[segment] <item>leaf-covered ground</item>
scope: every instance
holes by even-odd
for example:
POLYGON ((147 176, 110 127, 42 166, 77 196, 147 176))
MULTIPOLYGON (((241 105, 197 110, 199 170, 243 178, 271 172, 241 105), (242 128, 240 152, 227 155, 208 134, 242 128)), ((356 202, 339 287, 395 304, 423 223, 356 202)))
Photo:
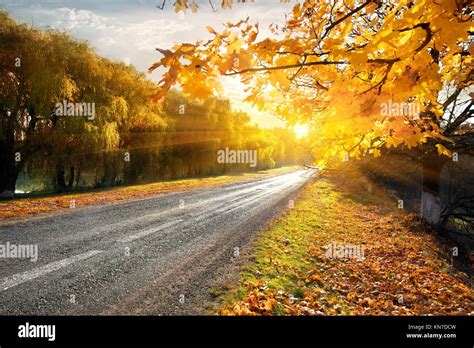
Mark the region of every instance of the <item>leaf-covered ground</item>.
POLYGON ((73 206, 77 207, 91 204, 141 198, 167 193, 191 189, 217 186, 245 180, 259 179, 275 175, 283 174, 296 169, 296 167, 283 167, 264 171, 212 177, 166 181, 149 184, 114 188, 74 194, 66 194, 32 198, 22 198, 0 201, 0 218, 22 217, 65 209, 69 209, 73 206))
POLYGON ((295 205, 257 238, 254 251, 249 263, 244 266, 239 284, 222 295, 223 303, 219 310, 222 315, 451 315, 474 314, 474 297, 471 280, 466 274, 457 272, 450 264, 447 248, 440 245, 432 234, 427 233, 416 217, 398 209, 395 201, 365 193, 351 194, 339 189, 331 181, 319 180, 305 188, 295 205), (329 257, 327 251, 327 246, 332 243, 339 245, 363 245, 363 260, 358 260, 352 257, 329 257))

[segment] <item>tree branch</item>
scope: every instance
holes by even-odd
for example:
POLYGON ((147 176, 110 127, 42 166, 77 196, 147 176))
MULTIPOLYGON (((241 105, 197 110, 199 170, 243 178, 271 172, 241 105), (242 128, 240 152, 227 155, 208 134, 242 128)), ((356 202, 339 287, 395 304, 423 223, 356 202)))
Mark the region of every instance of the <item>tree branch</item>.
POLYGON ((230 73, 225 73, 222 75, 229 76, 241 74, 252 72, 256 72, 276 70, 280 70, 310 66, 321 65, 333 65, 346 64, 346 62, 342 61, 319 61, 317 62, 312 62, 297 64, 286 65, 269 67, 253 68, 249 68, 238 71, 228 72, 230 73))
POLYGON ((336 26, 362 9, 374 1, 372 0, 367 0, 366 2, 360 5, 337 20, 327 27, 321 37, 321 40, 325 38, 328 33, 336 26))

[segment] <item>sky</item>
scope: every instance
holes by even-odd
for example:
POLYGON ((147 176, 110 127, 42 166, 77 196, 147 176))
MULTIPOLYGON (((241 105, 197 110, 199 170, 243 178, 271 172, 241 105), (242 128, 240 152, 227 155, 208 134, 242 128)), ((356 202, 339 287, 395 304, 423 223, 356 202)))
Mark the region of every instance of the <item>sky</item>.
MULTIPOLYGON (((154 48, 171 48, 174 44, 207 39, 211 37, 206 28, 209 25, 217 29, 223 29, 222 24, 229 21, 234 22, 249 16, 252 22, 258 21, 260 25, 260 36, 270 35, 268 28, 271 23, 281 24, 294 3, 284 4, 276 0, 258 0, 241 4, 235 3, 231 10, 223 10, 219 7, 220 1, 214 0, 214 7, 218 10, 214 13, 207 0, 198 0, 199 9, 197 13, 188 12, 178 14, 174 12, 173 0, 101 0, 78 0, 74 1, 42 0, 38 1, 16 0, 0 0, 0 9, 6 10, 15 19, 40 28, 52 28, 64 31, 76 38, 88 41, 100 55, 129 63, 142 72, 146 72, 147 68, 162 57, 154 48), (156 7, 161 5, 166 1, 163 11, 156 7)), ((226 97, 230 98, 235 108, 248 112, 252 117, 252 121, 264 127, 284 126, 283 122, 275 116, 266 112, 260 112, 248 104, 242 102, 242 86, 237 79, 226 78, 223 82, 226 97)), ((151 80, 159 81, 160 71, 148 75, 151 80)))

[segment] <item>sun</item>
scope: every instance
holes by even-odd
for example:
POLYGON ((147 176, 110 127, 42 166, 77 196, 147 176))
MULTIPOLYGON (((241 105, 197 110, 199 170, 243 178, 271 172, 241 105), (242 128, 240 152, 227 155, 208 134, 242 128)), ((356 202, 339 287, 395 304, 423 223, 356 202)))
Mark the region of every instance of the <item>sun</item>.
POLYGON ((295 134, 298 139, 305 138, 303 137, 307 136, 309 129, 308 125, 303 124, 298 124, 292 127, 295 134))

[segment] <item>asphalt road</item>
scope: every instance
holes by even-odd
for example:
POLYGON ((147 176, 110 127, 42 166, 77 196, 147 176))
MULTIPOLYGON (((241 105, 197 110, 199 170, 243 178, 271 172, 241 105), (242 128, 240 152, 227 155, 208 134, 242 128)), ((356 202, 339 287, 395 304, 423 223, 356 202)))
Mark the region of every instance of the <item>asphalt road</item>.
POLYGON ((213 300, 211 290, 220 284, 235 280, 244 252, 248 252, 252 239, 270 220, 287 207, 298 191, 316 173, 312 170, 300 170, 287 174, 213 188, 193 190, 120 203, 94 205, 70 210, 66 213, 14 222, 0 222, 0 245, 38 245, 38 258, 36 262, 26 258, 0 258, 0 315, 113 315, 118 314, 147 315, 172 315, 205 314, 213 300))

